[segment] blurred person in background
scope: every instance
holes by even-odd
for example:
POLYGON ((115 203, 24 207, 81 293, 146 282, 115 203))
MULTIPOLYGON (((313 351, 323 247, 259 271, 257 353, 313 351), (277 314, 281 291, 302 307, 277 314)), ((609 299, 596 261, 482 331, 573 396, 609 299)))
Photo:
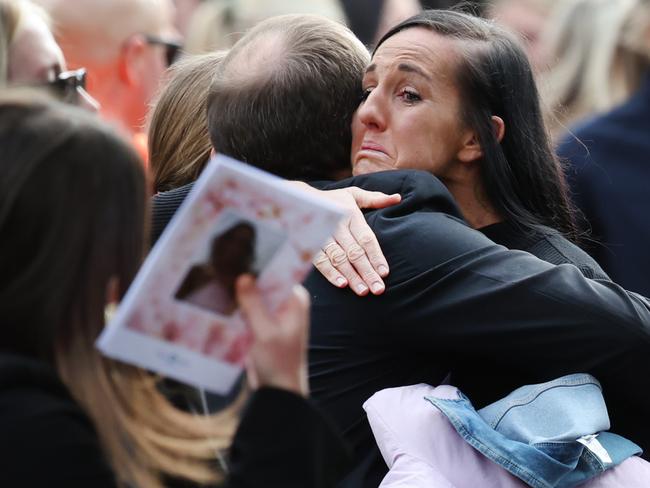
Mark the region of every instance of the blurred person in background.
POLYGON ((146 241, 147 193, 143 168, 136 153, 114 130, 82 111, 37 97, 34 93, 6 93, 0 96, 0 259, 0 315, 3 319, 0 340, 0 471, 7 486, 33 487, 52 486, 105 488, 123 486, 150 488, 164 487, 171 478, 181 478, 201 485, 218 482, 229 488, 264 486, 276 488, 332 487, 346 465, 346 451, 336 431, 305 399, 308 393, 306 366, 309 302, 306 292, 298 286, 274 314, 268 311, 250 274, 238 279, 235 294, 254 338, 247 367, 253 392, 238 429, 238 405, 215 416, 194 416, 175 409, 157 390, 158 378, 141 369, 103 357, 93 344, 104 326, 106 305, 122 298, 141 264, 146 241), (213 469, 219 450, 230 447, 228 475, 213 469))
POLYGON ((174 24, 176 28, 184 38, 187 34, 190 21, 195 11, 201 4, 205 0, 173 0, 175 9, 174 24))
MULTIPOLYGON (((249 29, 262 20, 273 16, 290 13, 300 13, 320 15, 345 24, 347 20, 338 0, 276 0, 272 1, 260 0, 203 0, 194 10, 188 24, 185 43, 185 51, 191 54, 197 54, 229 48, 249 29)), ((189 0, 180 0, 185 2, 189 0)))
POLYGON ((226 51, 197 55, 188 55, 177 62, 169 69, 166 81, 158 96, 148 117, 149 163, 155 193, 169 191, 195 181, 210 157, 212 148, 209 138, 207 123, 206 105, 208 90, 213 77, 226 51))
POLYGON ((540 72, 545 70, 548 64, 548 60, 545 56, 545 50, 543 40, 543 33, 547 27, 550 15, 554 8, 563 1, 559 0, 488 0, 485 5, 485 16, 518 36, 522 41, 530 62, 535 72, 540 72))
POLYGON ((634 42, 630 42, 630 16, 638 10, 638 0, 568 0, 559 3, 553 13, 543 37, 549 68, 541 74, 539 82, 546 111, 545 118, 554 139, 564 135, 570 125, 597 113, 606 111, 621 103, 638 89, 647 67, 647 55, 639 51, 634 42))
POLYGON ((557 152, 569 165, 567 174, 575 202, 586 218, 585 226, 591 229, 594 240, 588 250, 613 280, 631 290, 650 297, 650 227, 648 223, 650 168, 649 160, 650 144, 650 0, 639 0, 629 12, 620 30, 620 44, 629 54, 624 59, 634 59, 633 67, 637 77, 626 80, 632 86, 639 84, 639 88, 626 102, 608 112, 590 119, 573 128, 560 142, 557 152), (644 70, 639 66, 641 59, 644 70))
POLYGON ((147 108, 167 67, 172 63, 179 49, 179 35, 173 24, 174 9, 171 0, 37 0, 49 11, 55 26, 55 33, 67 60, 72 67, 86 67, 89 93, 101 103, 101 115, 130 136, 141 157, 147 158, 146 139, 143 129, 147 108))
POLYGON ((85 70, 67 71, 64 57, 50 30, 50 21, 45 11, 27 0, 0 0, 0 87, 8 85, 39 87, 47 90, 62 100, 79 105, 92 111, 97 111, 98 103, 85 91, 85 70))

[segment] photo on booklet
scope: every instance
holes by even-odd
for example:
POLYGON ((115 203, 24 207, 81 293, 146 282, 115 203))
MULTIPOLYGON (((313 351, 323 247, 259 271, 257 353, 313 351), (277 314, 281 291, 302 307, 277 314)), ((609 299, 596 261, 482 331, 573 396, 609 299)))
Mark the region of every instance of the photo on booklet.
POLYGON ((250 221, 227 209, 217 223, 212 235, 183 278, 174 296, 177 299, 223 316, 231 316, 237 308, 235 297, 235 282, 241 274, 251 274, 257 277, 279 249, 284 240, 284 236, 261 222, 250 221))
POLYGON ((291 186, 288 182, 226 157, 217 155, 209 164, 150 253, 108 326, 98 340, 97 345, 106 355, 218 393, 227 393, 241 372, 250 343, 250 335, 240 315, 235 298, 235 284, 237 277, 244 273, 253 274, 268 306, 273 310, 288 296, 293 286, 302 281, 311 268, 311 260, 343 216, 343 211, 330 202, 291 186))

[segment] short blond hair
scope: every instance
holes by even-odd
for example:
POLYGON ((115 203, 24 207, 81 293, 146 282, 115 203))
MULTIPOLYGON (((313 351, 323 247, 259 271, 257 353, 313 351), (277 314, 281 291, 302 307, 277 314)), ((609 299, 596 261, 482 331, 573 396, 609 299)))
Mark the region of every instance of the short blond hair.
POLYGON ((148 132, 149 146, 149 162, 153 177, 154 191, 161 192, 180 187, 197 179, 209 158, 212 146, 209 137, 207 123, 206 104, 209 87, 218 67, 227 53, 222 51, 201 55, 187 56, 173 65, 168 72, 168 81, 160 93, 149 114, 148 132))

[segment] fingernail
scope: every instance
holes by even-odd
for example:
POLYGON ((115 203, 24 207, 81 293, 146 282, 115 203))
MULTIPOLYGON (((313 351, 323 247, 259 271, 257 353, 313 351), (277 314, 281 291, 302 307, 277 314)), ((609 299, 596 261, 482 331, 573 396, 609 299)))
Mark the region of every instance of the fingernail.
POLYGON ((374 282, 371 286, 373 293, 379 293, 383 291, 384 290, 384 286, 382 283, 378 282, 374 282))
POLYGON ((359 294, 360 293, 365 293, 369 290, 368 289, 365 285, 361 284, 358 284, 356 288, 359 294))
POLYGON ((336 280, 337 286, 342 287, 346 285, 347 283, 346 279, 345 279, 342 277, 338 277, 336 280))
POLYGON ((380 265, 378 268, 379 275, 383 277, 387 275, 389 271, 388 267, 384 265, 380 265))

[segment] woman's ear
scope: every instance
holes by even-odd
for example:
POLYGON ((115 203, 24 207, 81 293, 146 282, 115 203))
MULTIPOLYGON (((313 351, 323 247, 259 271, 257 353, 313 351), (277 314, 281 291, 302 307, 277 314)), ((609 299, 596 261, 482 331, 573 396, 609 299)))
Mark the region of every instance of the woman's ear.
MULTIPOLYGON (((466 131, 461 140, 461 148, 458 154, 458 158, 461 162, 468 163, 475 161, 484 155, 475 131, 470 129, 466 131)), ((498 116, 492 116, 491 119, 495 136, 498 142, 501 142, 505 134, 505 124, 502 118, 498 116)))
POLYGON ((505 134, 505 124, 502 118, 498 116, 492 116, 491 118, 493 125, 496 139, 499 143, 502 141, 505 134))
POLYGON ((457 155, 459 161, 466 163, 471 163, 482 157, 482 150, 477 136, 475 131, 470 129, 463 134, 461 141, 461 148, 457 155))

